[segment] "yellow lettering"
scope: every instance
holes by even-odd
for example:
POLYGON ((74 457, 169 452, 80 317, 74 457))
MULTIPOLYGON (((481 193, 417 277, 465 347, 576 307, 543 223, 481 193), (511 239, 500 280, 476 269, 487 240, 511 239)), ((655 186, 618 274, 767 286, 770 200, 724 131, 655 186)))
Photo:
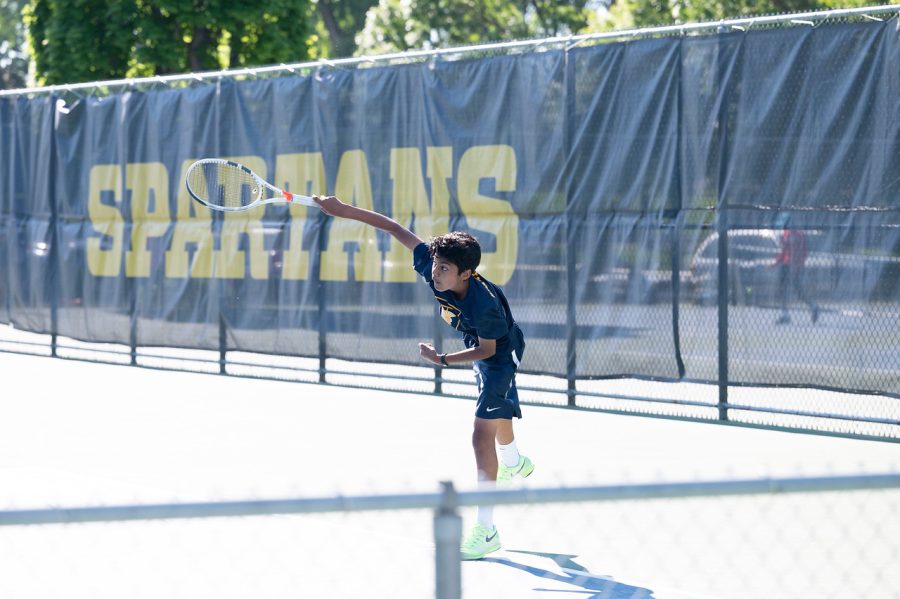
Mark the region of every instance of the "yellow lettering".
POLYGON ((121 202, 121 196, 115 193, 121 182, 121 171, 118 165, 96 165, 90 170, 89 179, 88 213, 93 228, 100 236, 87 239, 87 259, 88 269, 91 275, 101 277, 119 277, 121 269, 124 228, 124 220, 118 208, 101 202, 102 192, 111 192, 117 204, 121 202), (103 248, 105 238, 112 240, 107 250, 103 248))
MULTIPOLYGON (((323 194, 326 189, 326 182, 323 157, 321 153, 300 153, 294 154, 279 155, 276 160, 275 175, 276 185, 290 191, 304 195, 323 194)), ((284 248, 282 267, 282 278, 286 280, 306 280, 309 275, 309 251, 302 249, 303 232, 307 219, 311 217, 310 207, 300 204, 291 204, 289 209, 291 218, 289 228, 287 244, 284 248)), ((319 209, 314 209, 317 216, 319 209)))
MULTIPOLYGON (((265 249, 263 225, 261 221, 265 214, 265 204, 248 210, 237 212, 226 212, 220 235, 220 250, 215 252, 214 271, 216 277, 222 278, 241 279, 245 278, 247 254, 244 250, 239 249, 242 237, 246 235, 248 240, 250 276, 256 279, 268 279, 268 257, 265 249)), ((229 159, 245 165, 265 180, 267 172, 265 161, 258 156, 238 156, 229 159)))
MULTIPOLYGON (((347 219, 333 219, 329 230, 327 249, 321 253, 322 266, 321 279, 332 281, 348 281, 348 258, 346 244, 359 245, 353 262, 356 281, 381 281, 381 256, 377 244, 376 230, 358 221, 347 219)), ((369 210, 373 210, 371 186, 367 161, 364 153, 360 149, 344 152, 339 164, 335 191, 337 196, 344 201, 369 210)))
POLYGON ((502 285, 508 282, 515 270, 518 246, 518 217, 508 201, 481 195, 478 190, 482 179, 494 179, 496 192, 515 191, 517 166, 514 148, 507 145, 474 146, 464 153, 459 163, 458 186, 460 206, 471 228, 493 233, 496 237, 496 252, 483 254, 481 272, 494 283, 502 285))
MULTIPOLYGON (((435 147, 426 149, 426 173, 431 182, 432 192, 430 206, 421 167, 421 156, 418 148, 396 148, 391 150, 390 176, 393 181, 393 218, 406 228, 413 228, 415 233, 423 239, 446 232, 449 225, 449 191, 447 179, 452 177, 452 147, 435 147)), ((408 250, 392 238, 384 262, 384 280, 392 282, 415 282, 416 275, 411 266, 411 259, 408 250)))
POLYGON ((126 254, 126 277, 150 277, 151 255, 147 246, 149 238, 164 236, 171 224, 168 203, 168 172, 161 162, 130 164, 126 165, 126 189, 131 191, 131 215, 132 223, 131 248, 126 254))
MULTIPOLYGON (((184 278, 189 276, 193 278, 210 278, 213 273, 213 237, 211 227, 211 211, 190 197, 184 185, 178 185, 176 222, 170 247, 166 254, 166 277, 184 278), (194 253, 192 261, 189 252, 189 245, 194 253)), ((187 160, 182 165, 179 181, 184 181, 186 172, 194 160, 187 160)))
MULTIPOLYGON (((149 240, 165 237, 174 220, 171 243, 165 254, 165 277, 191 278, 265 279, 270 276, 264 224, 265 208, 225 213, 215 243, 212 211, 193 201, 182 184, 177 186, 175 215, 169 213, 169 173, 162 162, 133 163, 124 167, 114 164, 93 166, 89 176, 88 213, 94 233, 87 241, 87 266, 91 276, 121 277, 123 257, 126 277, 151 277, 152 254, 149 240), (124 251, 126 224, 120 209, 126 192, 130 192, 131 219, 130 250, 124 251)), ((507 284, 515 269, 518 249, 518 218, 509 201, 491 196, 516 190, 517 165, 514 148, 506 145, 473 146, 460 157, 456 178, 460 207, 470 227, 496 236, 496 251, 484 253, 482 272, 497 284, 507 284), (485 195, 479 190, 484 181, 492 181, 495 194, 485 195)), ((390 149, 390 175, 393 185, 390 216, 425 239, 449 230, 449 202, 454 163, 452 146, 426 147, 424 161, 419 148, 406 147, 390 149)), ((375 228, 347 219, 329 220, 327 245, 322 254, 321 280, 346 282, 352 269, 356 281, 414 282, 408 250, 391 237, 383 261, 375 228)), ((321 152, 277 155, 273 184, 303 195, 326 193, 326 173, 321 152)), ((282 244, 283 254, 281 277, 286 280, 306 280, 310 277, 311 249, 302 247, 309 218, 318 218, 318 211, 301 204, 288 205, 290 217, 282 244)), ((349 150, 340 157, 334 193, 344 201, 369 210, 374 209, 370 174, 366 155, 360 150, 349 150)), ((267 179, 266 161, 257 156, 233 157, 267 179)), ((192 160, 183 162, 179 176, 181 182, 192 160)))

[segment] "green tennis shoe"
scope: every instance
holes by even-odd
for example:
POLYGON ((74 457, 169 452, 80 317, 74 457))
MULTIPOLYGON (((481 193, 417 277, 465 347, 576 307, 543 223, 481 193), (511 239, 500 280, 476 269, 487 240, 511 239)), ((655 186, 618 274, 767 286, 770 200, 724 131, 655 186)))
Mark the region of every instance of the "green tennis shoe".
POLYGON ((529 476, 534 471, 534 466, 532 462, 529 458, 520 455, 518 463, 512 467, 508 467, 501 462, 498 467, 497 482, 508 482, 515 478, 519 478, 523 479, 529 476))
POLYGON ((499 535, 495 525, 490 529, 476 523, 460 546, 462 560, 476 560, 481 559, 489 553, 499 550, 501 546, 499 535))

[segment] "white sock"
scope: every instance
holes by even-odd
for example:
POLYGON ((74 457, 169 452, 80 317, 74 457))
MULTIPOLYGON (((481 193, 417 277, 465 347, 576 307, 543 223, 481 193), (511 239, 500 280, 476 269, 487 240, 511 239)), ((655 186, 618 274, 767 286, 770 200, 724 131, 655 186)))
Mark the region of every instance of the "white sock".
MULTIPOLYGON (((479 524, 489 530, 493 529, 493 505, 487 505, 485 506, 479 505, 478 510, 477 519, 479 524)), ((496 489, 496 481, 480 480, 478 483, 478 489, 481 490, 487 491, 496 489)))
POLYGON ((513 467, 518 464, 520 457, 515 440, 506 445, 498 444, 499 451, 501 459, 504 465, 508 467, 513 467))

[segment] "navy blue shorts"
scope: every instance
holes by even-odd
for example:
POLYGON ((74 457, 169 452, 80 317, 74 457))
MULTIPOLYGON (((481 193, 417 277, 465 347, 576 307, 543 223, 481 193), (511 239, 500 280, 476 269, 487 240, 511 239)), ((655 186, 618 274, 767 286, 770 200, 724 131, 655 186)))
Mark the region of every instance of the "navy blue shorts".
POLYGON ((476 416, 485 419, 509 419, 522 417, 515 383, 516 365, 513 361, 498 365, 475 361, 473 367, 479 392, 476 408, 476 416))

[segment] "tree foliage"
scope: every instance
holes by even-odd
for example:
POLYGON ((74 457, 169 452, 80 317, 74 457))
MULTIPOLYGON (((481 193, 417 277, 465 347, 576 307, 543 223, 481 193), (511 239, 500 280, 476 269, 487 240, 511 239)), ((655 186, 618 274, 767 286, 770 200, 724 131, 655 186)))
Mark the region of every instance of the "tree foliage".
POLYGON ((108 3, 103 0, 85 0, 63 1, 37 0, 26 6, 25 19, 29 29, 29 37, 39 79, 47 83, 59 83, 112 78, 124 76, 127 69, 136 15, 134 8, 126 3, 108 3))
POLYGON ((321 39, 320 54, 336 58, 353 56, 356 50, 356 35, 363 28, 368 10, 377 4, 379 0, 315 0, 317 19, 316 27, 321 39))
POLYGON ((25 14, 38 79, 47 84, 163 74, 299 61, 309 57, 308 27, 310 6, 305 0, 249 0, 239 3, 225 0, 31 0, 25 14))
POLYGON ((276 0, 235 2, 231 0, 0 0, 0 87, 24 86, 28 59, 24 46, 25 28, 19 16, 23 12, 38 83, 48 84, 211 70, 306 60, 312 56, 340 57, 518 39, 758 15, 868 5, 872 0, 551 0, 276 0))
POLYGON ((365 28, 357 37, 358 53, 377 53, 418 48, 443 47, 493 41, 560 35, 581 30, 588 22, 587 0, 434 0, 429 2, 410 0, 380 0, 379 4, 368 11, 365 28))
POLYGON ((889 2, 874 2, 870 0, 762 0, 758 1, 744 0, 616 0, 611 8, 610 12, 616 14, 620 25, 624 20, 628 26, 641 27, 681 23, 710 21, 723 19, 830 9, 868 6, 876 4, 885 4, 889 2))
POLYGON ((0 89, 8 89, 26 86, 28 67, 28 56, 25 50, 25 32, 21 17, 21 9, 23 2, 19 0, 0 0, 0 89))

